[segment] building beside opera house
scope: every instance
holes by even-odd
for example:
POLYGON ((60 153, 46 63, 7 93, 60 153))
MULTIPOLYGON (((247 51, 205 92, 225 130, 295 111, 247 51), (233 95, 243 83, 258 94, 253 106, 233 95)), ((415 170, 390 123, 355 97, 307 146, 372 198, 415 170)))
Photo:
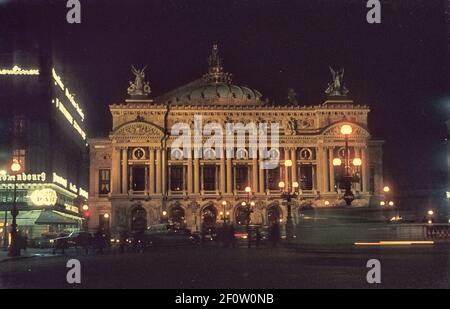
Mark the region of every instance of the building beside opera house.
POLYGON ((275 221, 286 222, 287 207, 282 198, 279 183, 294 184, 298 194, 291 205, 294 224, 299 222, 301 209, 315 207, 332 207, 345 206, 343 186, 339 181, 343 168, 332 163, 338 158, 345 160, 345 139, 340 130, 343 125, 349 124, 353 131, 348 137, 348 161, 355 176, 351 186, 354 197, 351 207, 363 207, 378 204, 383 185, 382 164, 382 141, 373 140, 367 128, 369 107, 360 105, 351 100, 343 83, 343 71, 335 72, 327 90, 327 99, 321 104, 308 106, 273 104, 263 99, 259 91, 232 83, 231 75, 224 70, 215 45, 208 60, 209 70, 203 77, 153 99, 150 95, 150 86, 145 80, 144 70, 132 69, 136 80, 130 83, 126 102, 109 105, 113 120, 111 133, 108 137, 90 139, 90 176, 89 203, 92 214, 89 224, 90 228, 111 226, 113 231, 121 227, 133 230, 139 230, 151 225, 166 222, 184 226, 194 231, 221 225, 226 220, 237 225, 245 222, 246 210, 242 203, 252 204, 251 224, 268 225, 275 221), (218 125, 224 129, 230 124, 253 124, 260 129, 265 123, 271 132, 267 137, 267 151, 250 149, 250 132, 243 135, 233 133, 235 144, 224 144, 222 148, 206 142, 211 137, 209 125, 218 125), (204 142, 201 150, 174 147, 180 136, 174 128, 181 123, 181 128, 189 130, 188 140, 194 145, 204 142), (266 168, 267 159, 277 162, 273 168, 266 168), (276 135, 275 126, 278 126, 278 148, 274 143, 276 135), (284 164, 288 161, 293 165, 288 167, 284 164))

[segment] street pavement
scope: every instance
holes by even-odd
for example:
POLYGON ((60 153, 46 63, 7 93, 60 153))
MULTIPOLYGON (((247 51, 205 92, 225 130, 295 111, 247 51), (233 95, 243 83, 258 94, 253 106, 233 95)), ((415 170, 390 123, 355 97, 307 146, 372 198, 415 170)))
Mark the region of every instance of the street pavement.
POLYGON ((205 288, 225 289, 284 288, 292 289, 305 288, 450 288, 450 244, 445 242, 424 246, 371 247, 359 247, 354 245, 354 241, 369 241, 392 240, 398 237, 405 239, 418 237, 415 233, 400 233, 375 213, 368 215, 361 212, 331 211, 318 210, 307 214, 297 226, 297 239, 291 243, 284 242, 275 248, 266 243, 260 248, 246 248, 245 243, 236 248, 224 248, 220 245, 207 245, 149 249, 146 253, 130 253, 120 254, 115 250, 102 254, 92 252, 85 256, 81 251, 69 250, 66 255, 53 255, 45 251, 26 259, 0 261, 0 288, 174 288, 178 289, 205 288), (66 280, 67 269, 66 262, 74 257, 81 262, 81 284, 68 284, 66 280), (381 284, 368 284, 366 278, 368 270, 366 263, 372 259, 378 259, 381 264, 381 284))
POLYGON ((148 288, 248 288, 438 288, 450 288, 450 251, 448 246, 442 246, 382 248, 358 248, 349 252, 342 251, 318 252, 281 246, 277 248, 224 248, 216 246, 161 248, 151 250, 145 253, 131 253, 121 254, 114 252, 102 254, 97 253, 86 256, 72 251, 64 256, 43 256, 20 260, 0 262, 0 288, 148 288), (81 284, 70 285, 66 281, 66 262, 76 257, 81 263, 81 284), (366 277, 368 270, 366 264, 369 259, 378 259, 381 263, 382 283, 373 285, 367 284, 366 277))

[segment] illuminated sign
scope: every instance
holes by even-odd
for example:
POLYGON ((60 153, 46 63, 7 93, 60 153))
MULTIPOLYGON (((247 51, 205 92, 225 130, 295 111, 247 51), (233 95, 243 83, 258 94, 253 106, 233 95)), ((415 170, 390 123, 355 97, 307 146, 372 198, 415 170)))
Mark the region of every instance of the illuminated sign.
POLYGON ((37 206, 52 206, 56 205, 57 201, 57 194, 55 190, 51 189, 43 189, 39 190, 34 190, 30 196, 30 199, 33 204, 37 206))
POLYGON ((52 75, 54 79, 55 83, 55 85, 58 85, 63 92, 64 90, 64 85, 60 76, 58 76, 54 68, 52 68, 52 75))
POLYGON ((78 193, 78 191, 77 186, 71 183, 69 184, 69 188, 72 192, 77 193, 78 193))
MULTIPOLYGON (((17 181, 27 181, 32 182, 30 181, 37 182, 45 182, 46 180, 46 173, 42 172, 44 173, 36 174, 27 174, 23 173, 17 175, 17 181)), ((0 182, 11 182, 15 180, 16 176, 14 175, 3 175, 5 176, 0 176, 0 182)))
POLYGON ((15 66, 11 69, 0 69, 0 75, 39 75, 40 73, 38 69, 21 69, 20 67, 16 66, 15 66))
POLYGON ((75 99, 75 95, 70 93, 70 90, 66 87, 62 81, 62 79, 56 72, 54 68, 52 68, 52 75, 56 86, 57 85, 61 89, 69 101, 72 105, 83 121, 84 121, 85 116, 83 111, 79 104, 77 103, 75 99))
POLYGON ((65 209, 71 212, 75 213, 79 213, 79 208, 71 204, 65 203, 64 206, 65 209))
POLYGON ((80 187, 79 190, 79 196, 84 197, 86 199, 88 199, 88 192, 84 190, 80 187))
POLYGON ((60 176, 55 173, 53 173, 53 182, 62 186, 66 188, 67 188, 68 183, 67 179, 64 178, 60 176))
POLYGON ((85 139, 86 141, 86 134, 82 129, 78 123, 73 117, 61 101, 57 98, 52 101, 55 105, 58 110, 63 114, 66 119, 80 135, 84 141, 85 139))

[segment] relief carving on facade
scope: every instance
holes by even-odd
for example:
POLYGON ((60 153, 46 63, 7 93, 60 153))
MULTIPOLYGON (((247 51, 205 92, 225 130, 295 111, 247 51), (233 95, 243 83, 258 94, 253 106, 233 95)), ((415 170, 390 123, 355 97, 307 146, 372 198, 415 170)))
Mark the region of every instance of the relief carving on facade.
POLYGON ((157 127, 149 123, 140 121, 141 122, 133 122, 125 125, 116 130, 113 134, 113 139, 117 140, 131 138, 154 138, 161 139, 164 135, 163 131, 157 127))

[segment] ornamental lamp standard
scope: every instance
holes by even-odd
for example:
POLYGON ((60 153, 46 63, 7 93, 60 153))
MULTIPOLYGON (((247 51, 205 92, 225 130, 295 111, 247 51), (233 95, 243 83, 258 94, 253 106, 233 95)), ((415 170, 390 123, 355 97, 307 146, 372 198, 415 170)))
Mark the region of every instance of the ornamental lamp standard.
POLYGON ((228 220, 229 220, 229 215, 231 214, 227 211, 226 210, 227 203, 226 201, 222 201, 222 204, 221 202, 223 209, 224 210, 220 212, 221 219, 223 220, 223 224, 226 225, 228 220))
POLYGON ((11 212, 12 216, 11 232, 11 244, 8 256, 15 257, 20 256, 20 245, 18 242, 17 220, 17 216, 19 212, 17 208, 17 203, 16 199, 17 193, 17 177, 20 172, 22 168, 18 160, 14 159, 11 165, 10 170, 11 168, 11 173, 14 177, 14 181, 13 202, 13 208, 11 212))
POLYGON ((389 198, 391 197, 390 194, 391 190, 389 186, 384 186, 383 189, 384 196, 384 200, 380 201, 380 206, 388 206, 393 207, 395 206, 395 202, 389 198))
POLYGON ((344 158, 344 162, 339 158, 333 159, 332 163, 334 167, 343 166, 344 173, 342 177, 342 181, 345 190, 344 197, 347 206, 351 206, 351 204, 354 199, 354 195, 352 191, 352 182, 355 182, 354 178, 358 176, 358 170, 362 165, 363 161, 359 158, 354 158, 350 163, 349 135, 352 135, 353 130, 351 125, 345 124, 340 128, 340 133, 344 135, 345 139, 344 158), (352 169, 351 163, 352 163, 356 170, 352 169))
POLYGON ((288 182, 287 186, 284 181, 280 181, 278 185, 280 189, 282 199, 286 199, 287 208, 286 231, 286 239, 294 239, 294 226, 292 214, 292 208, 293 198, 297 198, 299 194, 298 189, 299 191, 299 183, 295 180, 293 181, 290 171, 293 164, 291 160, 285 160, 285 166, 287 169, 287 178, 288 182))
POLYGON ((84 229, 87 233, 88 229, 89 223, 88 223, 90 219, 90 215, 89 206, 87 203, 84 203, 81 208, 82 210, 83 216, 85 220, 84 221, 84 229))
POLYGON ((247 186, 246 188, 245 186, 245 191, 247 194, 247 202, 242 202, 241 204, 244 209, 246 216, 246 228, 248 244, 248 248, 252 247, 251 246, 250 224, 251 220, 251 214, 253 211, 252 207, 256 206, 255 205, 255 201, 251 201, 251 195, 252 191, 251 187, 247 186))
MULTIPOLYGON (((4 222, 3 227, 3 243, 5 252, 7 249, 8 251, 8 241, 7 224, 7 216, 8 212, 6 208, 5 210, 4 222)), ((7 171, 2 169, 1 171, 0 169, 0 177, 6 177, 7 175, 7 171)))

